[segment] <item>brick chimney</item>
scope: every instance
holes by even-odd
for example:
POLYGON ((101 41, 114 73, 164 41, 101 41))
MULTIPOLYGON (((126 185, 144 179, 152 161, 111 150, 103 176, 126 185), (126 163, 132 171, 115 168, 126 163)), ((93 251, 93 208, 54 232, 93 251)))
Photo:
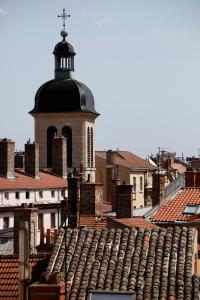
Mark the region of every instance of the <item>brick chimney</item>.
POLYGON ((15 144, 12 140, 5 138, 1 140, 0 141, 0 176, 5 177, 8 179, 13 179, 15 178, 14 167, 14 156, 15 144))
POLYGON ((69 177, 68 180, 68 203, 64 203, 63 201, 63 208, 67 209, 66 208, 66 204, 67 205, 68 215, 68 227, 73 228, 79 228, 80 209, 80 178, 76 177, 69 177), (64 206, 65 204, 65 208, 64 206))
POLYGON ((21 152, 15 152, 14 158, 14 162, 15 168, 22 169, 24 168, 24 152, 20 151, 21 152))
POLYGON ((29 139, 25 145, 25 174, 29 176, 33 177, 37 179, 39 178, 39 144, 34 142, 32 144, 29 139))
POLYGON ((131 185, 124 184, 122 185, 117 185, 116 188, 116 214, 117 218, 129 218, 133 217, 133 203, 132 192, 133 186, 131 185))
POLYGON ((24 203, 18 208, 14 209, 14 252, 15 254, 19 254, 19 233, 21 226, 21 221, 27 222, 28 224, 29 232, 29 236, 28 238, 29 242, 27 245, 28 256, 32 254, 36 254, 37 253, 36 248, 37 244, 37 240, 38 220, 37 216, 38 212, 38 208, 35 208, 32 203, 28 205, 24 203))
POLYGON ((80 196, 80 213, 81 215, 85 215, 102 216, 103 214, 103 184, 97 183, 86 183, 81 185, 80 196))
POLYGON ((107 151, 106 152, 106 201, 112 203, 113 190, 112 187, 113 174, 114 164, 114 156, 116 153, 116 151, 109 150, 107 151))
POLYGON ((199 189, 200 185, 200 171, 198 170, 193 170, 192 168, 188 168, 186 172, 185 173, 185 187, 188 188, 198 187, 199 189))
POLYGON ((63 136, 57 137, 55 136, 52 140, 52 173, 57 176, 64 178, 67 178, 67 145, 66 138, 63 136))
POLYGON ((116 151, 109 150, 107 151, 106 152, 106 164, 109 165, 113 165, 113 162, 114 156, 116 153, 116 151))
POLYGON ((116 209, 116 188, 119 184, 120 185, 119 167, 120 166, 116 166, 114 174, 114 179, 112 179, 112 200, 111 198, 112 206, 112 210, 115 211, 116 209))
POLYGON ((159 205, 164 198, 165 179, 165 175, 163 174, 155 173, 153 174, 152 175, 152 205, 154 206, 159 205))

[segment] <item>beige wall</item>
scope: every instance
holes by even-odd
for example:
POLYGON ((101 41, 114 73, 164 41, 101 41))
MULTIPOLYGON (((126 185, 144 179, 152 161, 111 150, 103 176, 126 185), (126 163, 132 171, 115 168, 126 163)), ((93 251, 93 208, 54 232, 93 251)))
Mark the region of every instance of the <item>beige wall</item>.
POLYGON ((62 134, 62 128, 65 126, 70 126, 72 130, 72 135, 73 155, 72 162, 73 168, 79 169, 81 163, 83 163, 83 170, 85 179, 87 179, 89 173, 90 174, 91 182, 95 182, 95 127, 94 129, 96 115, 88 113, 42 113, 38 114, 36 112, 33 116, 35 120, 35 142, 39 143, 40 151, 40 168, 47 168, 47 130, 49 126, 54 126, 57 128, 57 132, 58 136, 62 134), (94 164, 92 168, 87 166, 87 127, 93 128, 93 134, 94 140, 93 144, 94 152, 94 159, 93 157, 94 164))
POLYGON ((130 184, 133 185, 133 179, 135 176, 136 182, 136 187, 135 192, 133 189, 133 207, 137 208, 144 207, 144 181, 145 179, 144 172, 131 172, 130 175, 130 184), (140 178, 142 178, 142 189, 140 189, 140 178))
MULTIPOLYGON (((144 206, 144 183, 145 179, 144 172, 131 172, 129 168, 121 166, 119 166, 119 176, 121 185, 124 181, 128 184, 133 184, 133 177, 136 177, 136 193, 133 193, 133 206, 136 206, 136 208, 139 208, 144 206), (143 183, 143 188, 141 192, 140 190, 140 177, 142 177, 143 183)), ((96 156, 96 182, 102 183, 104 186, 104 201, 107 201, 106 192, 107 188, 106 175, 106 160, 97 155, 96 156)))
POLYGON ((103 185, 103 200, 106 201, 106 160, 96 155, 95 157, 96 173, 96 182, 98 183, 102 183, 103 185))

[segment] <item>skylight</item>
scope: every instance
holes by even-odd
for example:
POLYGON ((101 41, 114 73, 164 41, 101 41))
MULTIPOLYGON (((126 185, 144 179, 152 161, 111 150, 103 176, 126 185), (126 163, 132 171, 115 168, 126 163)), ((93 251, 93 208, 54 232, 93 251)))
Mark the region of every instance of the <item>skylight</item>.
POLYGON ((135 292, 124 292, 118 291, 120 292, 106 291, 91 291, 88 296, 88 300, 135 300, 136 298, 135 292))
POLYGON ((190 204, 192 205, 186 205, 183 211, 183 214, 196 214, 200 213, 200 205, 194 205, 190 204))

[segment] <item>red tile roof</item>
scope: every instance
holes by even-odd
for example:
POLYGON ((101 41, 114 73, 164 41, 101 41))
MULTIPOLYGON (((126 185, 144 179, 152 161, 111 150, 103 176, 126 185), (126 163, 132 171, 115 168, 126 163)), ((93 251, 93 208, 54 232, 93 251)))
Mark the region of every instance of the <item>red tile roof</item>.
POLYGON ((172 168, 178 170, 176 171, 180 174, 184 174, 185 173, 187 168, 182 164, 180 163, 172 163, 172 168))
POLYGON ((191 217, 190 215, 185 215, 184 216, 183 211, 186 205, 192 204, 196 204, 200 205, 200 188, 185 188, 173 199, 166 204, 161 207, 160 208, 154 216, 152 220, 152 221, 157 222, 161 222, 180 221, 188 221, 192 218, 191 217))
POLYGON ((26 176, 23 172, 19 171, 15 171, 15 180, 5 179, 7 178, 0 177, 0 190, 10 190, 23 189, 21 190, 27 189, 25 190, 30 189, 30 190, 35 189, 47 189, 62 188, 66 188, 67 186, 67 182, 66 180, 43 171, 39 172, 39 179, 35 179, 29 176, 26 176))
POLYGON ((88 298, 88 292, 92 290, 114 292, 123 291, 123 292, 136 291, 136 300, 163 299, 167 300, 184 299, 199 299, 200 286, 198 274, 192 277, 194 264, 193 257, 195 249, 195 230, 191 228, 179 227, 174 228, 134 229, 136 228, 115 229, 81 230, 67 228, 67 230, 60 229, 45 273, 41 274, 41 280, 50 286, 53 279, 55 284, 55 273, 57 283, 64 281, 66 282, 66 292, 68 300, 84 300, 88 298), (66 278, 63 271, 66 267, 66 278))
MULTIPOLYGON (((117 151, 117 152, 114 156, 114 164, 130 168, 140 168, 144 169, 155 170, 156 167, 151 164, 147 161, 143 159, 128 151, 117 151)), ((106 152, 104 151, 95 151, 96 155, 106 159, 106 152)))
POLYGON ((81 215, 80 218, 80 227, 87 227, 91 229, 106 228, 106 217, 98 217, 100 218, 90 215, 91 216, 87 215, 81 215))
POLYGON ((103 211, 104 213, 108 212, 112 212, 112 204, 108 202, 103 202, 103 211))
MULTIPOLYGON (((18 256, 14 255, 6 255, 8 256, 3 255, 5 256, 0 256, 0 299, 19 299, 19 261, 18 256)), ((32 268, 33 274, 33 278, 39 280, 39 276, 44 270, 46 266, 46 263, 43 262, 47 260, 48 256, 42 255, 38 255, 31 258, 30 259, 30 265, 32 268)))
POLYGON ((149 222, 142 218, 137 217, 133 218, 126 218, 112 219, 108 219, 108 226, 110 221, 113 226, 115 222, 117 226, 118 224, 128 228, 141 228, 146 229, 144 228, 149 228, 154 229, 152 228, 157 228, 159 227, 149 222))

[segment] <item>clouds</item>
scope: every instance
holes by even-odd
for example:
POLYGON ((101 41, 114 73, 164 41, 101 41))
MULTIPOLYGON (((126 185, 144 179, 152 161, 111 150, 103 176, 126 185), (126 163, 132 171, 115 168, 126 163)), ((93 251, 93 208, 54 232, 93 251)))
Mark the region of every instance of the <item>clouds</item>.
POLYGON ((111 19, 108 17, 101 19, 96 21, 95 24, 99 27, 103 27, 110 24, 111 23, 111 19))
POLYGON ((0 6, 0 16, 3 16, 8 15, 8 12, 2 8, 0 6))

